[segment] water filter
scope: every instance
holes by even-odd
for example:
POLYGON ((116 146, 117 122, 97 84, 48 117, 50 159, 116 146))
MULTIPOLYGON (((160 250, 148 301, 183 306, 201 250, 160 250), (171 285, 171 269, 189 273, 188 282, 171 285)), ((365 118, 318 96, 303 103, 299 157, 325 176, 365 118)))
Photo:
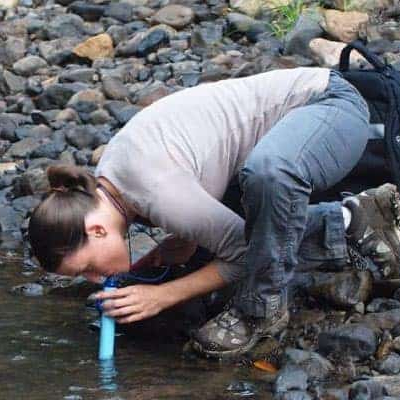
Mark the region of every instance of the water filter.
MULTIPOLYGON (((114 354, 115 330, 115 319, 107 316, 102 311, 101 318, 100 336, 99 343, 99 360, 108 360, 113 358, 114 354)), ((104 281, 103 290, 106 291, 115 290, 117 287, 118 281, 115 277, 111 276, 104 281)))

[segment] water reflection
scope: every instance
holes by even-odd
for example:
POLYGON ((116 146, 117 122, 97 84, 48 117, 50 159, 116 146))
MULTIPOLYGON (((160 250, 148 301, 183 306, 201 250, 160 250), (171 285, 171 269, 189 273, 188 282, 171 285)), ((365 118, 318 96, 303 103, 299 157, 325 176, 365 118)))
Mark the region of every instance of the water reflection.
POLYGON ((99 376, 100 380, 99 385, 101 389, 109 391, 115 391, 119 388, 116 382, 116 378, 118 374, 116 367, 115 369, 115 364, 114 359, 109 359, 107 360, 99 360, 99 376))

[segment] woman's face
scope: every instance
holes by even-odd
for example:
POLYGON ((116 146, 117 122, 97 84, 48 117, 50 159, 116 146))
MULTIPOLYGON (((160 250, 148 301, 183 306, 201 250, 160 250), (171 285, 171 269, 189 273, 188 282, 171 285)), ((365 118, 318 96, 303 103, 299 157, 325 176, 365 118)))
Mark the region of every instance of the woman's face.
POLYGON ((103 278, 117 273, 129 271, 130 257, 128 249, 124 237, 126 226, 125 222, 117 212, 106 202, 100 202, 100 206, 85 217, 85 228, 88 239, 87 243, 83 246, 64 258, 60 266, 56 272, 60 274, 73 276, 82 275, 86 277, 89 281, 100 284, 103 278))

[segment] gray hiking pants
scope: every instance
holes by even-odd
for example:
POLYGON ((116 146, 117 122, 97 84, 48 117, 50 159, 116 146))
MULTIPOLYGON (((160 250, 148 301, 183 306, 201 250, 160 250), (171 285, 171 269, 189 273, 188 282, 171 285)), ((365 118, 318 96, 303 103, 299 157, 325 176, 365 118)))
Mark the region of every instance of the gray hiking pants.
POLYGON ((325 260, 344 260, 347 256, 344 225, 340 202, 322 203, 315 205, 308 205, 312 191, 324 191, 344 178, 360 159, 367 144, 369 133, 368 127, 369 115, 367 104, 355 89, 336 72, 331 72, 330 80, 326 91, 306 105, 292 110, 285 116, 260 140, 252 151, 239 175, 243 206, 246 216, 246 236, 249 246, 246 258, 248 277, 240 284, 235 303, 248 315, 262 317, 265 313, 264 300, 267 295, 285 288, 292 277, 295 269, 301 259, 311 262, 315 261, 321 263, 325 260))

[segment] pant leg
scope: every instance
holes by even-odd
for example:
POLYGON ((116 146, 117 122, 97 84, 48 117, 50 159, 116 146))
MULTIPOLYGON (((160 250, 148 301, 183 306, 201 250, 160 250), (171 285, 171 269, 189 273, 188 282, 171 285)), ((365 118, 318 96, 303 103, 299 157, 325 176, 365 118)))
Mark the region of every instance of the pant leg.
MULTIPOLYGON (((263 137, 250 154, 239 176, 240 183, 243 195, 242 200, 246 215, 246 237, 249 243, 246 262, 249 270, 248 279, 242 283, 236 299, 237 305, 247 314, 255 316, 263 316, 265 309, 263 299, 267 294, 286 287, 298 262, 298 251, 305 232, 307 221, 312 221, 312 216, 308 215, 309 198, 312 191, 323 191, 343 179, 351 170, 360 158, 368 140, 368 112, 367 105, 355 90, 345 81, 337 75, 331 75, 329 86, 323 95, 312 103, 292 110, 285 116, 263 137)), ((312 214, 321 210, 310 208, 312 214)))

